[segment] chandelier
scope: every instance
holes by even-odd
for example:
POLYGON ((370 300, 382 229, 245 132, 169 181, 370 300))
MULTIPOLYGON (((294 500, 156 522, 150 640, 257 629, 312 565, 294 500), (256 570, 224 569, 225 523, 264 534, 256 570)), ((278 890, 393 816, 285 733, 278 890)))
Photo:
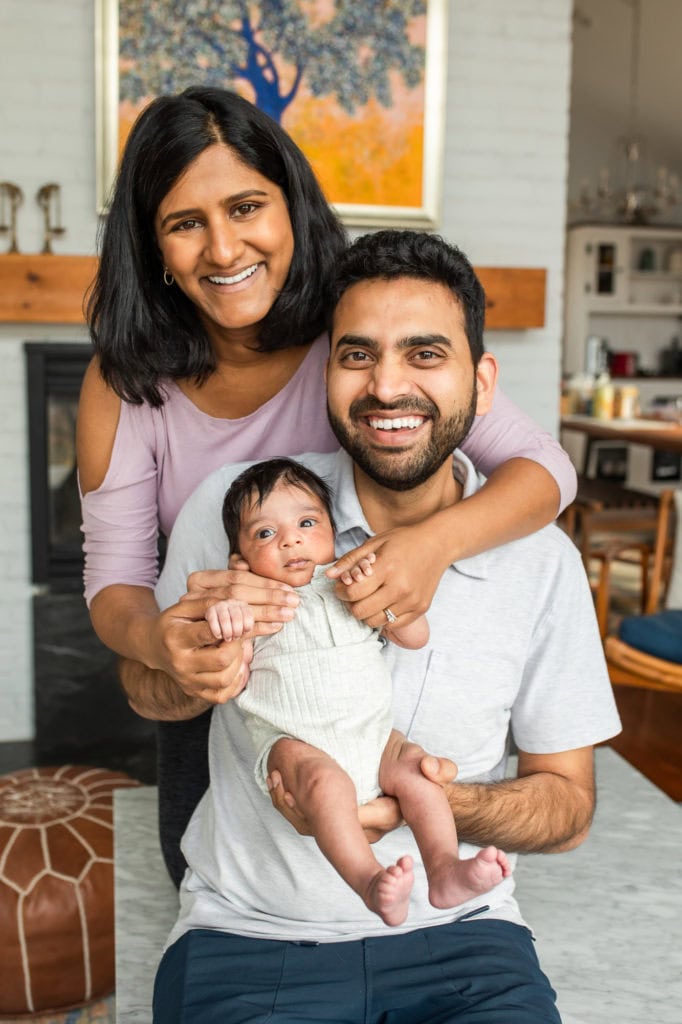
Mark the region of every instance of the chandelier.
POLYGON ((571 211, 579 216, 588 216, 634 224, 647 224, 651 218, 670 211, 682 202, 679 176, 664 166, 658 166, 653 182, 647 180, 645 164, 646 143, 638 131, 639 112, 638 108, 639 88, 641 16, 641 0, 624 0, 632 10, 631 29, 629 95, 627 134, 616 142, 620 168, 614 176, 615 185, 609 167, 601 167, 596 185, 592 186, 588 180, 583 181, 578 198, 570 204, 571 211))

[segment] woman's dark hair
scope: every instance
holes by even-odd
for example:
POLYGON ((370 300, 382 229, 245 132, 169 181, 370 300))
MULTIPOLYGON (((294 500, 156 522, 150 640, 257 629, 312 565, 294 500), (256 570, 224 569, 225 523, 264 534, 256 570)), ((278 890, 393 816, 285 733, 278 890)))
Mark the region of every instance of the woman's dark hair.
POLYGON ((193 86, 178 95, 157 97, 140 115, 128 138, 102 235, 100 265, 87 309, 90 332, 103 377, 121 398, 136 403, 164 404, 163 379, 189 377, 201 382, 215 369, 212 349, 194 304, 176 287, 165 287, 154 222, 159 205, 193 160, 212 144, 227 144, 246 164, 280 187, 287 203, 294 237, 294 255, 284 287, 259 327, 259 351, 269 351, 308 343, 324 330, 329 312, 331 274, 346 241, 344 230, 328 204, 305 156, 280 126, 251 103, 231 91, 193 86))
POLYGON ((225 495, 222 512, 222 520, 229 543, 231 553, 239 551, 239 534, 242 516, 246 503, 259 507, 279 482, 305 489, 319 499, 325 507, 334 530, 335 526, 331 508, 332 498, 330 488, 319 476, 296 461, 285 458, 273 458, 252 465, 234 480, 225 495))
POLYGON ((338 263, 333 284, 333 300, 330 317, 345 291, 354 284, 366 280, 376 279, 415 278, 442 284, 449 289, 458 300, 464 312, 465 328, 474 367, 478 365, 484 350, 485 293, 472 265, 461 250, 437 235, 419 231, 390 229, 360 236, 347 248, 338 263))

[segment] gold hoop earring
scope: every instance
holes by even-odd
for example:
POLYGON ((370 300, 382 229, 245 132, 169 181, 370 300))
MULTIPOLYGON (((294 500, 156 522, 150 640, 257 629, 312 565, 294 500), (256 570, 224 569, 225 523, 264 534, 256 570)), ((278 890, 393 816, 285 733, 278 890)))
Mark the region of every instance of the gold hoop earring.
POLYGON ((167 286, 172 286, 174 283, 174 278, 172 274, 168 270, 165 266, 164 268, 163 277, 164 284, 167 286))

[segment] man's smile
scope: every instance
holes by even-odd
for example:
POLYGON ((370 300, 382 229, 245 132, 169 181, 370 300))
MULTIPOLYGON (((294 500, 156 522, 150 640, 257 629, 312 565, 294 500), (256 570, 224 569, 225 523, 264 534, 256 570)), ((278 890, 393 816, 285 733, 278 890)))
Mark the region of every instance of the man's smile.
POLYGON ((421 416, 404 416, 393 418, 382 418, 375 416, 368 416, 367 421, 372 428, 380 430, 392 430, 415 429, 423 424, 425 417, 421 416))

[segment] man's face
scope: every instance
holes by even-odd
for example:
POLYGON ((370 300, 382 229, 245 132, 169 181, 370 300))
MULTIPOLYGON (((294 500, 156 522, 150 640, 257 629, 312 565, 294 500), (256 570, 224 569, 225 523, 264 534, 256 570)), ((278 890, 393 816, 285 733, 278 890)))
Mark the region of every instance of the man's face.
POLYGON ((466 436, 476 413, 489 410, 497 370, 493 357, 485 354, 474 371, 461 305, 445 285, 412 278, 390 280, 374 279, 354 284, 344 293, 335 311, 327 375, 328 409, 331 426, 339 441, 363 472, 381 486, 398 491, 414 489, 434 474, 466 436))

